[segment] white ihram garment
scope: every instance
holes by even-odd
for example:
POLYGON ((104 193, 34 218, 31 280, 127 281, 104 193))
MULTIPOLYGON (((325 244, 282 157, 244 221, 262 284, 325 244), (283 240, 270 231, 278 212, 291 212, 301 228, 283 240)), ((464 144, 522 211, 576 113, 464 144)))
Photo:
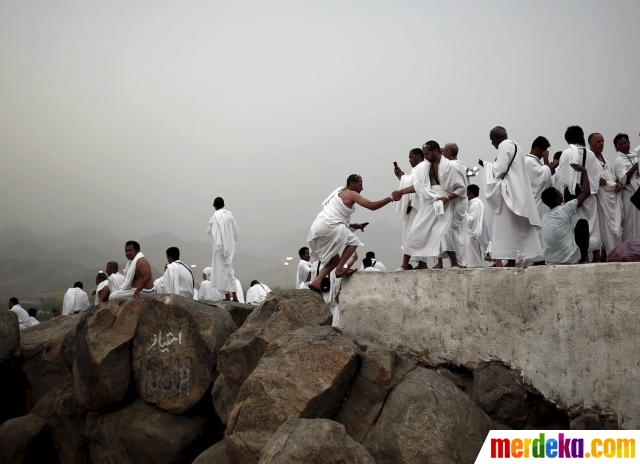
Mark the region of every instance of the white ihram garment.
MULTIPOLYGON (((541 159, 532 154, 528 154, 525 159, 525 164, 531 185, 535 201, 538 211, 540 221, 542 221, 543 217, 550 209, 542 202, 541 197, 543 191, 551 186, 552 175, 549 166, 543 164, 541 159)), ((538 262, 543 261, 542 256, 538 256, 531 261, 538 262)), ((542 242, 541 228, 538 231, 540 242, 542 242)))
MULTIPOLYGON (((132 287, 132 285, 137 267, 138 260, 144 257, 143 252, 138 252, 135 256, 133 260, 128 261, 124 271, 124 280, 118 291, 110 293, 109 300, 125 300, 132 299, 137 289, 132 287)), ((149 289, 142 289, 140 293, 140 299, 145 299, 155 294, 155 288, 149 289)))
POLYGON ((235 244, 238 238, 239 231, 235 220, 232 214, 222 207, 214 213, 209 222, 207 233, 212 236, 213 248, 211 286, 223 293, 231 293, 236 291, 236 285, 233 271, 232 262, 235 250, 235 244))
POLYGON ((224 295, 216 289, 212 289, 210 281, 212 271, 211 267, 207 267, 203 269, 203 274, 205 274, 206 278, 201 284, 198 293, 198 300, 216 301, 220 301, 224 299, 224 295))
POLYGON ((442 157, 438 168, 437 177, 440 183, 432 185, 429 174, 431 163, 425 161, 417 166, 413 173, 415 177, 414 186, 417 195, 421 197, 422 204, 407 236, 404 250, 404 254, 414 257, 439 257, 444 251, 456 251, 450 231, 455 206, 453 201, 449 201, 445 204, 437 198, 453 193, 463 197, 466 193, 466 186, 465 177, 452 161, 442 157))
POLYGON ((235 274, 234 276, 236 288, 236 292, 238 300, 241 303, 245 303, 245 300, 243 291, 241 283, 238 279, 235 279, 235 274))
POLYGON ((484 191, 487 202, 493 213, 493 223, 491 235, 491 255, 493 259, 501 259, 514 260, 519 249, 523 259, 532 259, 541 255, 542 248, 538 232, 541 226, 537 208, 525 164, 526 154, 518 144, 516 156, 515 141, 505 140, 498 146, 498 154, 495 163, 485 163, 485 180, 484 191), (511 167, 507 174, 507 169, 512 159, 511 167))
POLYGON ((624 185, 622 192, 623 213, 622 228, 622 240, 623 242, 640 235, 640 211, 631 203, 630 199, 640 186, 640 173, 638 170, 632 175, 629 183, 627 184, 626 174, 633 165, 639 161, 637 157, 640 150, 640 146, 628 154, 624 154, 619 151, 614 162, 615 171, 619 181, 624 185))
POLYGON ((123 274, 119 272, 115 272, 108 277, 108 285, 110 292, 111 293, 112 293, 121 289, 124 282, 125 278, 123 274))
MULTIPOLYGON (((340 319, 340 314, 338 297, 341 287, 341 278, 337 278, 335 274, 335 269, 329 273, 330 281, 330 290, 326 292, 323 292, 323 299, 329 306, 329 308, 333 316, 331 327, 339 327, 340 319)), ((314 280, 318 272, 319 262, 315 261, 311 267, 311 280, 314 280)))
POLYGON ((328 262, 333 257, 340 254, 346 246, 350 245, 357 246, 362 246, 363 244, 349 227, 351 222, 351 216, 355 210, 355 205, 351 208, 346 207, 339 195, 346 187, 340 187, 333 192, 322 204, 323 208, 314 221, 309 232, 307 241, 313 258, 318 259, 324 264, 328 262))
POLYGON ((602 176, 608 183, 599 187, 597 199, 598 220, 602 242, 606 251, 609 252, 622 242, 622 222, 623 208, 621 194, 620 192, 615 192, 616 181, 617 177, 613 165, 605 154, 601 153, 605 164, 598 161, 603 169, 602 176))
POLYGON ((157 294, 175 294, 189 298, 193 298, 194 292, 194 278, 189 268, 184 263, 179 260, 177 260, 167 265, 164 275, 154 281, 154 287, 157 294))
POLYGON ((78 288, 69 288, 65 294, 63 301, 62 311, 62 315, 68 315, 73 314, 78 311, 86 309, 90 304, 88 296, 82 289, 78 288))
MULTIPOLYGON (((467 267, 466 242, 465 233, 463 225, 463 221, 468 208, 468 201, 465 194, 452 200, 451 200, 454 208, 451 229, 451 236, 454 244, 456 257, 459 265, 467 267)), ((456 159, 452 160, 455 166, 460 170, 463 177, 466 181, 466 168, 460 160, 456 159)))
POLYGON ((100 304, 100 298, 99 294, 101 290, 103 290, 106 286, 107 288, 109 283, 108 278, 107 280, 100 282, 97 287, 96 290, 94 302, 94 306, 100 304))
POLYGON ((307 282, 307 279, 311 270, 311 263, 307 261, 301 260, 300 261, 297 268, 296 283, 296 288, 301 288, 301 284, 302 285, 307 282))
MULTIPOLYGON (((375 270, 380 271, 386 271, 386 267, 380 262, 374 259, 372 261, 372 266, 375 270)), ((364 265, 361 265, 360 270, 365 270, 364 265)))
POLYGON ((572 168, 569 164, 573 163, 582 165, 584 149, 586 150, 585 169, 586 167, 589 182, 591 195, 584 201, 582 205, 572 217, 572 226, 574 227, 579 219, 585 219, 589 225, 589 251, 599 251, 602 244, 598 219, 597 203, 598 205, 597 195, 599 188, 599 181, 603 171, 600 164, 592 151, 581 146, 571 144, 562 154, 554 178, 555 188, 563 194, 566 187, 571 194, 575 194, 576 188, 581 183, 581 173, 572 168))
MULTIPOLYGON (((410 193, 412 194, 403 195, 400 201, 397 202, 395 211, 398 213, 403 222, 402 239, 401 245, 404 251, 407 236, 418 212, 422 206, 421 197, 415 193, 410 193), (408 207, 411 206, 411 210, 407 213, 408 207)), ((411 174, 401 176, 398 190, 414 185, 415 175, 414 177, 414 172, 418 172, 423 168, 417 168, 426 162, 422 161, 412 168, 411 174)), ((414 257, 415 260, 420 261, 426 261, 426 257, 414 257)))
POLYGON ((490 241, 490 235, 484 215, 485 209, 484 205, 479 198, 474 198, 469 203, 469 208, 465 215, 463 225, 465 232, 465 242, 467 250, 467 267, 472 268, 476 268, 483 267, 484 257, 490 241))
POLYGON ((271 289, 267 286, 263 284, 258 283, 249 288, 246 295, 246 303, 249 304, 258 305, 268 298, 269 293, 271 293, 271 289))
POLYGON ((18 304, 16 304, 9 310, 15 313, 18 319, 19 326, 19 330, 25 329, 34 325, 30 318, 28 312, 18 304))

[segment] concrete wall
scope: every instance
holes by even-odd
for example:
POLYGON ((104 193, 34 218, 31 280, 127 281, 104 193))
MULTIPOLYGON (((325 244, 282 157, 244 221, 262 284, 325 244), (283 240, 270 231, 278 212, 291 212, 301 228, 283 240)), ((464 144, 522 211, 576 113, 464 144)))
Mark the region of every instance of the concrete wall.
POLYGON ((546 397, 565 409, 583 406, 616 415, 622 428, 640 429, 640 396, 636 390, 640 384, 640 263, 613 263, 597 265, 545 266, 526 269, 472 269, 367 273, 359 272, 344 280, 340 297, 341 327, 346 331, 386 346, 411 351, 434 364, 449 363, 469 366, 481 361, 500 360, 521 371, 525 379, 546 397))

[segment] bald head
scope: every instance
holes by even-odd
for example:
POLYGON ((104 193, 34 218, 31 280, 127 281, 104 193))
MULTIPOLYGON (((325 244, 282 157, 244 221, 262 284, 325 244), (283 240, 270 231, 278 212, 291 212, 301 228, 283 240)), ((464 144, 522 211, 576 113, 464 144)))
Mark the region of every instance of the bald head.
POLYGON ((490 139, 493 146, 497 149, 499 145, 502 141, 509 139, 508 138, 507 132, 505 128, 501 126, 496 126, 491 130, 490 135, 490 139))
POLYGON ((452 159, 456 159, 459 151, 457 144, 453 143, 449 143, 444 146, 443 155, 447 158, 451 160, 452 159))

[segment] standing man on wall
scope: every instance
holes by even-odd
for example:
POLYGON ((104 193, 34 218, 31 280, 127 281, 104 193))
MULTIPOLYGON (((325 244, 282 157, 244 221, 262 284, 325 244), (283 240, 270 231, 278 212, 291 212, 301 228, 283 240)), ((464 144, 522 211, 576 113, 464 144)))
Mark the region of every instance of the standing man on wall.
POLYGON ((225 295, 225 301, 238 301, 236 280, 234 274, 232 262, 235 251, 235 245, 238 238, 239 232, 236 222, 230 211, 226 210, 224 200, 220 197, 216 197, 213 203, 215 211, 209 222, 207 233, 212 236, 213 250, 212 263, 211 286, 225 295))

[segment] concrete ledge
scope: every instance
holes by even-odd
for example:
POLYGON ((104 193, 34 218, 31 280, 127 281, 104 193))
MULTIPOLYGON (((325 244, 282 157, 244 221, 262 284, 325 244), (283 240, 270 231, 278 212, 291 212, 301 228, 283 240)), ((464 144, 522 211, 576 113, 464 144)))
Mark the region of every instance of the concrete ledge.
POLYGON ((640 263, 612 263, 599 265, 543 266, 526 269, 474 269, 365 273, 360 271, 344 281, 340 298, 341 326, 345 331, 391 348, 411 351, 433 364, 450 363, 469 366, 481 361, 499 360, 521 371, 525 379, 546 397, 567 411, 583 407, 596 409, 617 416, 622 429, 640 429, 640 397, 635 390, 640 381, 640 263))

